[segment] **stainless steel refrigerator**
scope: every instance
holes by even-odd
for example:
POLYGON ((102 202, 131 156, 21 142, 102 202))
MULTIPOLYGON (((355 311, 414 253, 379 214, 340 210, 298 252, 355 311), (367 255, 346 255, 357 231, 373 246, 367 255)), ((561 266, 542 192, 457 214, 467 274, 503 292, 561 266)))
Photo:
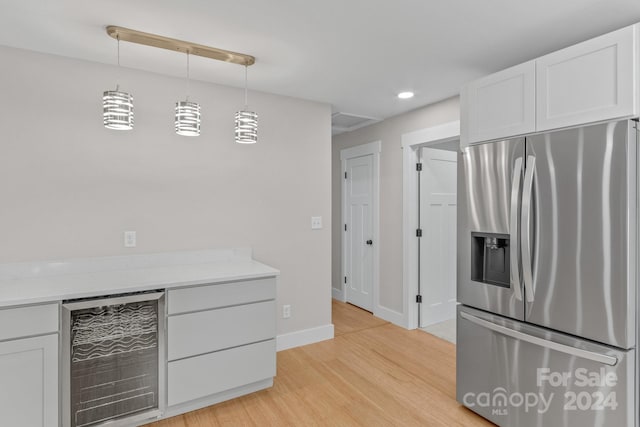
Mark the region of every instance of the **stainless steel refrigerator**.
POLYGON ((637 328, 637 156, 638 130, 635 121, 618 121, 471 146, 459 153, 458 179, 457 292, 459 303, 457 317, 457 400, 470 409, 501 426, 638 426, 638 364, 636 356, 637 328))

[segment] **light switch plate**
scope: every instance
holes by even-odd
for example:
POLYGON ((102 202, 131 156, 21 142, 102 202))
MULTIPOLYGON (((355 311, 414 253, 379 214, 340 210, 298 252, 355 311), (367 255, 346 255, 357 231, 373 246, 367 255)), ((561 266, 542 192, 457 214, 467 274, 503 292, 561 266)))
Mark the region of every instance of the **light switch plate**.
POLYGON ((322 217, 311 217, 311 228, 315 230, 316 229, 322 229, 322 217))

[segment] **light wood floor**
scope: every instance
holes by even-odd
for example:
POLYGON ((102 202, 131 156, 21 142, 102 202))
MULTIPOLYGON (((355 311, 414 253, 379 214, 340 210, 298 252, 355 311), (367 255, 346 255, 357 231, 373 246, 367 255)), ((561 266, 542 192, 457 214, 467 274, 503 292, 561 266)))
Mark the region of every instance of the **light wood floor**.
POLYGON ((333 301, 333 318, 336 339, 279 352, 277 356, 277 374, 273 388, 149 425, 157 427, 266 426, 493 426, 455 401, 455 345, 419 330, 408 331, 374 317, 369 313, 350 305, 333 301))

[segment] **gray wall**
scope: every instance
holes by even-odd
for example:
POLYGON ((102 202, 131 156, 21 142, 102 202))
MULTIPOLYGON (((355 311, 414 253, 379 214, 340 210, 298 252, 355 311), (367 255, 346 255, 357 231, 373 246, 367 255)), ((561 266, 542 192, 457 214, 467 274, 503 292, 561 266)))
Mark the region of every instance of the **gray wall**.
POLYGON ((135 129, 128 132, 108 130, 102 126, 102 91, 114 88, 117 69, 112 66, 0 47, 2 67, 0 117, 2 132, 0 146, 0 262, 10 262, 216 248, 253 247, 254 257, 283 271, 278 283, 278 314, 282 304, 292 304, 292 319, 279 319, 278 334, 330 324, 331 172, 330 105, 259 93, 250 93, 250 105, 260 114, 259 143, 251 147, 233 143, 234 112, 243 106, 243 90, 198 82, 191 83, 191 99, 202 103, 202 136, 193 139, 174 134, 173 109, 176 101, 185 99, 186 81, 131 69, 121 69, 121 88, 135 95, 135 129), (123 230, 137 230, 138 248, 123 248, 123 230), (310 230, 310 216, 323 216, 324 230, 310 230))
POLYGON ((403 313, 403 245, 402 228, 403 208, 402 204, 403 182, 401 138, 402 134, 452 121, 459 120, 459 98, 455 97, 348 133, 334 136, 332 144, 332 220, 333 224, 332 235, 332 283, 334 288, 342 290, 341 265, 342 250, 341 245, 342 224, 341 215, 341 184, 342 180, 340 154, 340 150, 358 145, 381 140, 383 145, 380 157, 380 302, 383 307, 403 313))

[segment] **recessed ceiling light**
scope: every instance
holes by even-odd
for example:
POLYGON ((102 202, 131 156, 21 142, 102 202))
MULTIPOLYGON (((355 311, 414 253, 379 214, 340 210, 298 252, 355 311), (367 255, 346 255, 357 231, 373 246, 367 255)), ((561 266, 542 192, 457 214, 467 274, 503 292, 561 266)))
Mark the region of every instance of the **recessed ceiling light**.
POLYGON ((414 95, 414 93, 410 91, 404 91, 406 92, 402 92, 398 93, 397 97, 401 99, 408 99, 413 97, 414 95))

